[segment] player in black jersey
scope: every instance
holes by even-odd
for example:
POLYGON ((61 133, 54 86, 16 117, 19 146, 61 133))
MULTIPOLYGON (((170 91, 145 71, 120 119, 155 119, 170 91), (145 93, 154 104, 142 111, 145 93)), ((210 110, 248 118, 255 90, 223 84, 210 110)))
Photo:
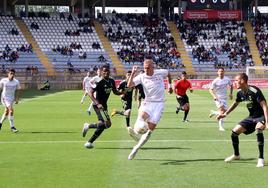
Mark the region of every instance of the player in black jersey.
POLYGON ((228 109, 225 113, 218 116, 217 118, 220 119, 225 117, 237 107, 240 102, 246 103, 247 108, 249 112, 249 116, 243 120, 237 125, 233 128, 231 138, 234 151, 234 154, 226 158, 224 162, 230 162, 234 160, 240 160, 239 145, 239 140, 238 136, 242 133, 246 134, 251 134, 256 130, 257 139, 259 152, 259 156, 258 160, 257 167, 264 167, 264 155, 263 157, 264 141, 263 130, 268 127, 268 122, 267 124, 268 116, 268 109, 267 105, 266 100, 261 91, 258 87, 254 86, 248 85, 248 77, 245 73, 241 73, 236 76, 235 81, 238 89, 239 89, 237 93, 236 100, 228 109))
POLYGON ((132 105, 133 88, 129 88, 127 87, 127 83, 131 74, 131 71, 128 71, 126 75, 126 79, 122 81, 119 85, 117 89, 121 92, 125 93, 121 95, 121 100, 123 105, 124 111, 119 111, 115 109, 113 109, 113 112, 111 114, 112 117, 117 114, 120 115, 126 116, 126 126, 129 127, 130 125, 130 116, 132 105))
MULTIPOLYGON (((143 88, 144 87, 140 84, 139 84, 135 87, 134 98, 136 102, 138 99, 138 108, 140 107, 141 103, 142 100, 145 99, 145 94, 143 88)), ((142 70, 141 69, 140 74, 142 74, 145 72, 142 70)))
POLYGON ((85 123, 83 128, 82 131, 82 136, 85 137, 89 129, 96 129, 96 130, 90 139, 85 143, 85 147, 88 148, 94 148, 93 143, 101 134, 104 130, 105 129, 110 128, 111 124, 110 118, 107 109, 107 101, 112 90, 115 95, 121 95, 122 93, 117 90, 115 85, 115 81, 111 78, 109 77, 110 75, 109 67, 104 65, 101 69, 101 71, 102 79, 97 83, 95 88, 91 88, 89 94, 89 95, 93 102, 93 108, 95 111, 97 115, 99 122, 97 123, 93 123, 91 124, 85 123), (94 96, 95 91, 96 95, 94 96))

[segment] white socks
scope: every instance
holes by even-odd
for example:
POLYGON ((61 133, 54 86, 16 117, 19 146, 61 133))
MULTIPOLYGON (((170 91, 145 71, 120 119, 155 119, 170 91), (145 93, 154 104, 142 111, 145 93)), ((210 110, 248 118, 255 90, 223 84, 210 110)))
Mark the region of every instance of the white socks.
POLYGON ((87 110, 88 111, 90 111, 92 107, 93 103, 92 101, 90 105, 87 110))
POLYGON ((10 127, 14 127, 14 116, 9 116, 8 118, 10 123, 10 127))
POLYGON ((1 118, 0 123, 3 123, 7 117, 4 113, 1 118))
POLYGON ((152 133, 151 129, 150 131, 149 129, 147 132, 142 135, 138 143, 135 147, 139 148, 147 142, 150 137, 152 133))
POLYGON ((83 95, 82 99, 81 100, 81 104, 83 104, 85 99, 86 95, 83 95))

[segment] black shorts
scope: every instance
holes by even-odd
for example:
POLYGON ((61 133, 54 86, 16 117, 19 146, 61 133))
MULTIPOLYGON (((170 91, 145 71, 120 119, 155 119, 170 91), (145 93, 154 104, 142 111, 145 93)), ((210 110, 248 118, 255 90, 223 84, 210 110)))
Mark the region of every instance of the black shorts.
POLYGON ((132 108, 132 100, 121 100, 123 105, 124 110, 127 110, 132 108))
POLYGON ((247 135, 253 133, 255 131, 257 123, 259 123, 259 122, 263 124, 265 124, 265 117, 263 116, 256 118, 254 118, 249 116, 249 117, 246 118, 239 122, 239 126, 240 125, 247 130, 243 133, 247 135))
POLYGON ((95 111, 99 121, 105 122, 110 120, 110 119, 107 109, 100 109, 95 105, 93 105, 93 108, 95 111))
POLYGON ((189 103, 189 99, 187 95, 180 96, 178 95, 176 96, 177 102, 181 105, 179 106, 183 106, 187 103, 189 103))
POLYGON ((143 94, 139 94, 138 99, 140 101, 143 99, 145 99, 145 95, 143 94))

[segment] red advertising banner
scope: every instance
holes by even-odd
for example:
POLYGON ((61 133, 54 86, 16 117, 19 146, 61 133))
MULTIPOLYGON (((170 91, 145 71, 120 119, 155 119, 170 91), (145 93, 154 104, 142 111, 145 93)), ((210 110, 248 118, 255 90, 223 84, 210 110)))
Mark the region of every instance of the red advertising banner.
POLYGON ((241 11, 223 10, 188 10, 184 12, 184 20, 191 19, 219 19, 236 20, 241 20, 241 11))
MULTIPOLYGON (((191 80, 189 79, 190 83, 191 82, 193 90, 194 89, 209 89, 210 85, 212 81, 213 80, 207 79, 191 79, 191 80)), ((268 87, 268 79, 262 79, 260 80, 249 80, 249 85, 254 85, 260 88, 264 88, 267 89, 268 87)), ((115 81, 116 85, 117 87, 121 81, 122 80, 117 80, 115 81)), ((167 80, 165 80, 165 86, 167 89, 167 80)), ((173 83, 175 84, 177 81, 178 80, 174 80, 173 83)), ((231 81, 234 83, 234 80, 231 81)))

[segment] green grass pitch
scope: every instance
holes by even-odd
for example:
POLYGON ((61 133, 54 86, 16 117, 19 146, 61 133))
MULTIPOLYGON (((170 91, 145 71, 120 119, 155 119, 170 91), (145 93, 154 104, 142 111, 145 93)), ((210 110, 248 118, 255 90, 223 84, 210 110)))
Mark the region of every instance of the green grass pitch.
MULTIPOLYGON (((45 92, 35 91, 25 91, 21 103, 15 106, 15 125, 20 132, 16 134, 10 132, 8 121, 4 122, 0 135, 0 188, 79 188, 86 187, 93 188, 97 187, 126 188, 175 187, 188 188, 229 188, 238 187, 249 188, 266 187, 268 183, 268 167, 256 168, 257 158, 257 146, 255 133, 248 136, 240 135, 240 149, 242 160, 227 164, 222 160, 233 153, 230 138, 231 128, 248 114, 244 104, 240 104, 237 109, 225 119, 226 132, 219 132, 216 120, 208 118, 209 109, 215 109, 215 105, 207 90, 197 90, 192 93, 187 93, 190 99, 191 109, 189 116, 190 123, 181 123, 183 113, 175 114, 175 107, 177 103, 174 95, 165 95, 167 99, 163 116, 157 128, 150 139, 137 154, 135 159, 131 161, 126 159, 135 143, 127 134, 124 117, 117 116, 112 119, 113 124, 111 128, 105 131, 94 144, 95 148, 91 150, 85 149, 83 145, 94 130, 88 132, 87 138, 81 138, 81 129, 84 122, 96 122, 95 114, 88 116, 86 112, 88 102, 81 106, 80 102, 82 91, 45 92)), ((121 109, 121 102, 118 96, 111 95, 109 102, 109 112, 114 108, 121 109)), ((131 125, 135 122, 137 114, 137 106, 133 101, 133 112, 131 116, 131 125)), ((265 145, 265 155, 267 160, 268 149, 265 145)), ((268 100, 268 89, 264 93, 268 100)), ((264 136, 268 138, 266 131, 264 136)))

